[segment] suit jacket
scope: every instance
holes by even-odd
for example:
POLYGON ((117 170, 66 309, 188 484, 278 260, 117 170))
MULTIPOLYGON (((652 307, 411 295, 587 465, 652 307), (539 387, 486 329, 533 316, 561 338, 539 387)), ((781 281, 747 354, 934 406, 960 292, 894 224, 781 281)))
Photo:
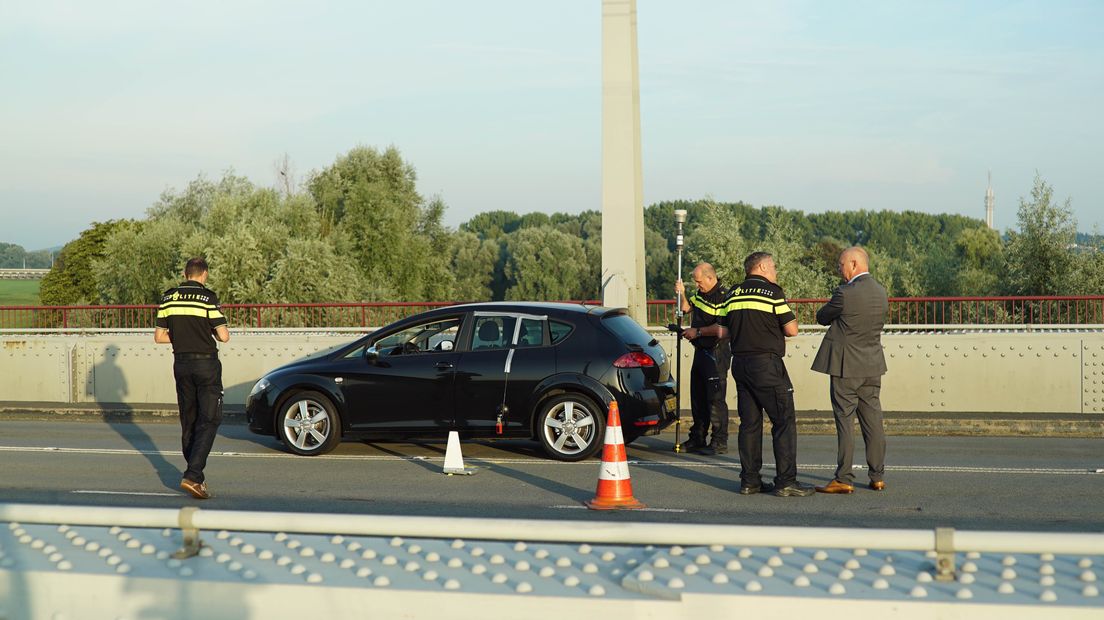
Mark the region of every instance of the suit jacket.
POLYGON ((888 307, 888 298, 885 288, 867 273, 848 283, 842 284, 836 288, 830 300, 816 312, 817 323, 829 327, 812 365, 812 370, 834 376, 852 378, 881 376, 887 372, 884 353, 880 341, 880 337, 888 307))

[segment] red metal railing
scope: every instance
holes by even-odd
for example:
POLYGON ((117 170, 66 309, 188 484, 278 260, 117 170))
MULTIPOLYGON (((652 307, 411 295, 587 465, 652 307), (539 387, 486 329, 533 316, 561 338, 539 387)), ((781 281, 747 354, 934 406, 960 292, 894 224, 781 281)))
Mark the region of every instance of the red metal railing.
MULTIPOLYGON (((1061 324, 1075 325, 1104 324, 1104 296, 1036 297, 939 297, 891 298, 887 323, 905 325, 970 324, 989 325, 1061 324)), ((289 304, 224 304, 223 310, 232 326, 256 328, 293 327, 378 327, 407 316, 434 308, 451 305, 455 302, 355 302, 351 303, 289 304)), ((156 305, 90 306, 0 306, 0 329, 72 329, 85 328, 152 329, 156 313, 156 305)), ((647 303, 647 318, 649 325, 662 326, 676 321, 674 300, 654 300, 647 303)), ((826 299, 790 299, 790 304, 802 325, 815 324, 815 311, 826 299)))
MULTIPOLYGON (((1005 296, 997 297, 890 297, 887 324, 902 325, 1042 325, 1065 324, 1071 325, 1104 324, 1104 296, 1005 296)), ((815 312, 827 299, 789 299, 788 302, 797 316, 799 323, 805 325, 816 323, 815 312)), ((650 302, 650 304, 666 304, 663 313, 649 311, 649 324, 666 324, 674 321, 673 301, 650 302)))

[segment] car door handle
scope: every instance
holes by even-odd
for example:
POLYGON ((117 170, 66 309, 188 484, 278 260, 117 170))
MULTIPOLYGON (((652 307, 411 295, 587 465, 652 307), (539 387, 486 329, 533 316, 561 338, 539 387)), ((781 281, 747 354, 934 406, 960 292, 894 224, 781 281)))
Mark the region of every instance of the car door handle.
POLYGON ((448 369, 452 369, 454 367, 453 363, 449 362, 438 362, 435 366, 435 368, 442 370, 448 369))

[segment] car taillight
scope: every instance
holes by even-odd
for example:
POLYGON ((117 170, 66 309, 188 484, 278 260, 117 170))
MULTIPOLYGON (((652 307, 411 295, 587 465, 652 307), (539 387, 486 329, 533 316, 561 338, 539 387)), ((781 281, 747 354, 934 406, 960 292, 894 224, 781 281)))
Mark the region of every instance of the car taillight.
POLYGON ((613 367, 622 368, 654 367, 656 364, 652 357, 642 352, 629 352, 619 357, 613 364, 613 367))

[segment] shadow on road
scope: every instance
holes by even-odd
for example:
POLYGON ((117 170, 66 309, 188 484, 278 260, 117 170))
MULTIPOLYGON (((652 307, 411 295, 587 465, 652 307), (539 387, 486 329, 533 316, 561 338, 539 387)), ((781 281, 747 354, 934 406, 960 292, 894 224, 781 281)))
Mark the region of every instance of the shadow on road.
POLYGON ((103 361, 93 366, 95 393, 95 398, 101 409, 106 423, 134 448, 145 456, 163 485, 167 488, 176 491, 182 474, 181 470, 166 459, 148 434, 143 430, 141 425, 134 423, 134 414, 131 406, 123 402, 130 391, 124 374, 115 361, 120 351, 120 345, 109 344, 104 347, 103 361))

